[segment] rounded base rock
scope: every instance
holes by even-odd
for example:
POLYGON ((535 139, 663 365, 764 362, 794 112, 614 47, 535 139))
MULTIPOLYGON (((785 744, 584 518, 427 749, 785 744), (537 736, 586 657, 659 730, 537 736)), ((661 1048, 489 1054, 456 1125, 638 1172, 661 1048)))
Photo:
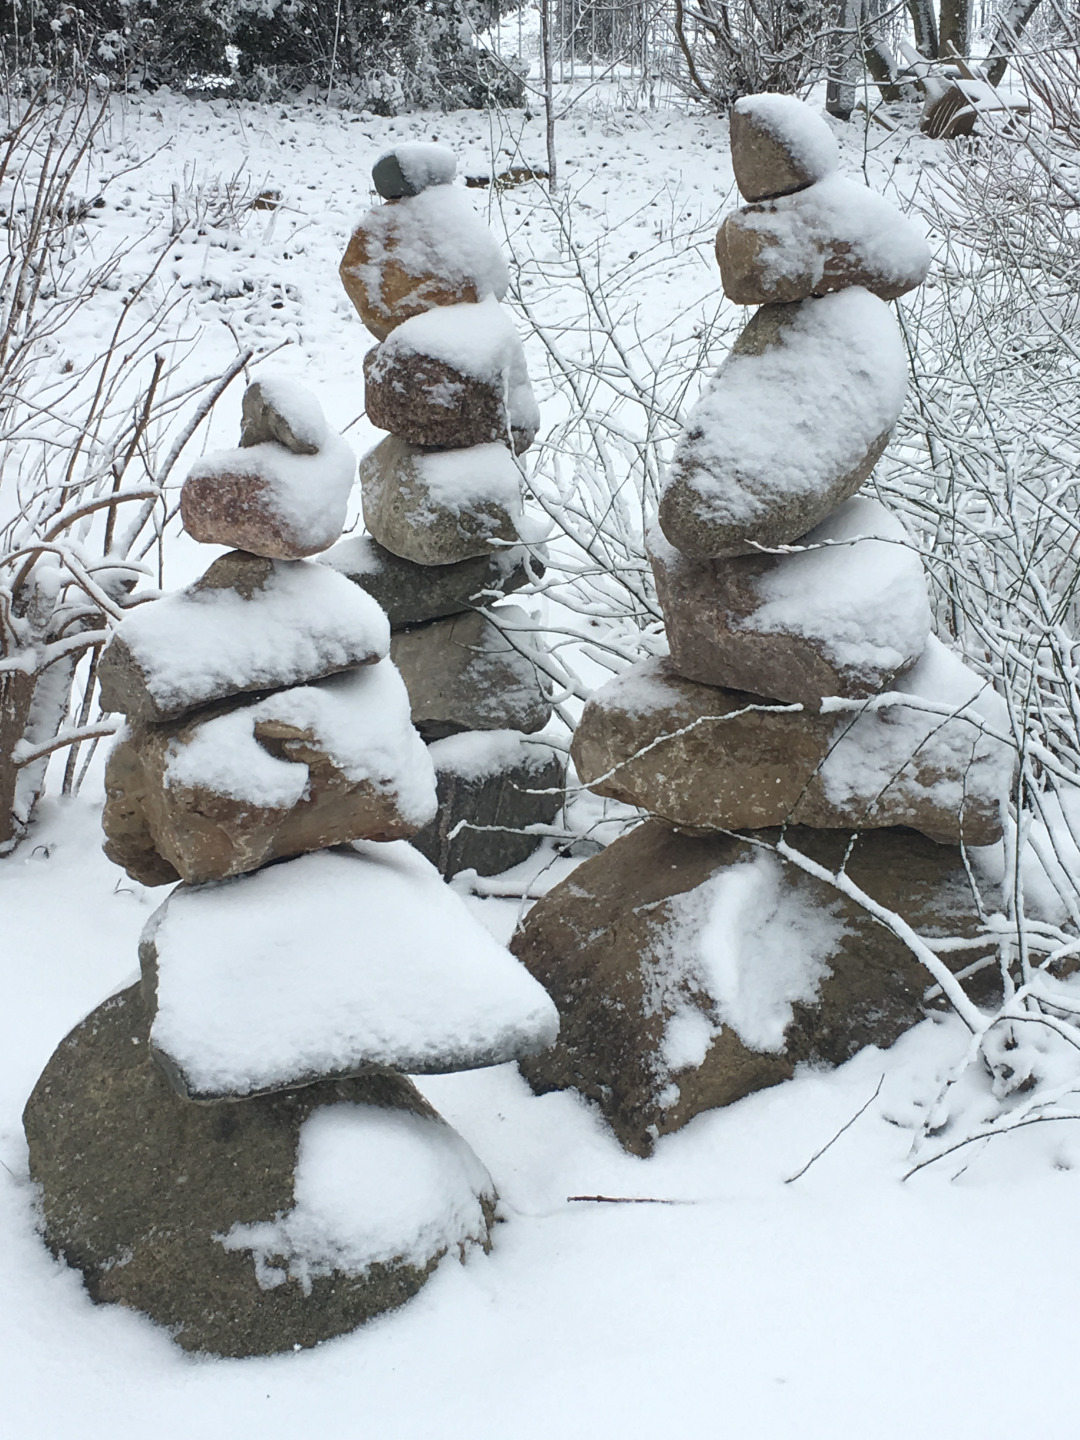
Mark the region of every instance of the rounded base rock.
POLYGON ((406 1077, 384 1071, 231 1104, 196 1105, 179 1099, 150 1057, 147 1016, 136 985, 104 1002, 63 1040, 40 1078, 23 1112, 33 1178, 42 1188, 46 1242, 82 1273, 92 1299, 135 1308, 169 1329, 183 1349, 233 1357, 269 1354, 318 1344, 402 1304, 420 1289, 448 1248, 460 1254, 469 1243, 489 1248, 496 1196, 488 1185, 473 1185, 473 1222, 449 1234, 424 1258, 385 1257, 366 1265, 296 1264, 270 1246, 244 1243, 243 1231, 287 1233, 279 1222, 292 1211, 301 1126, 326 1107, 421 1119, 454 1154, 469 1162, 460 1185, 484 1171, 406 1077))

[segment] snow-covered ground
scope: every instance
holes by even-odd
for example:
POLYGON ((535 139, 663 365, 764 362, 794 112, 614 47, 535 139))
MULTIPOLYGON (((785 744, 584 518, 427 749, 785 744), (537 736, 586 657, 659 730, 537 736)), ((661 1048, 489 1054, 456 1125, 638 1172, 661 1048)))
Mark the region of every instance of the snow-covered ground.
MULTIPOLYGON (((421 1088, 488 1166, 503 1199, 494 1252, 444 1266, 404 1309, 313 1351, 247 1362, 190 1359, 140 1316, 90 1305, 77 1274, 52 1260, 38 1238, 19 1114, 33 1084, 60 1038, 107 995, 135 979, 137 935, 162 896, 132 882, 100 854, 100 772, 94 769, 78 801, 46 801, 30 839, 0 865, 0 1256, 0 1425, 18 1440, 347 1436, 382 1440, 691 1437, 731 1431, 761 1440, 1071 1437, 1078 1431, 1070 1385, 1025 1360, 1066 1350, 1080 1282, 1080 1258, 1061 1227, 1079 1197, 1080 1124, 1043 1125, 963 1151, 905 1181, 913 1125, 964 1046, 958 1024, 927 1021, 886 1054, 869 1050, 835 1073, 809 1072, 662 1139, 649 1162, 626 1157, 595 1114, 569 1094, 533 1097, 512 1066, 424 1080, 421 1088), (786 1183, 866 1105, 866 1109, 802 1177, 786 1183), (596 1203, 595 1196, 636 1198, 650 1203, 596 1203)), ((88 222, 101 249, 186 219, 169 262, 192 307, 176 322, 192 343, 195 373, 222 366, 240 345, 280 349, 274 367, 303 379, 359 451, 376 438, 362 418, 361 356, 370 343, 336 277, 352 219, 369 203, 369 165, 395 139, 438 139, 458 151, 465 175, 544 164, 541 118, 471 114, 379 120, 308 106, 232 106, 160 95, 118 106, 103 164, 117 176, 88 222), (249 209, 257 194, 280 191, 277 209, 249 209)), ((710 250, 717 214, 733 202, 724 126, 718 120, 664 111, 621 113, 585 104, 560 124, 558 149, 576 235, 603 275, 619 275, 642 333, 678 340, 715 321, 720 293, 710 250)), ((930 142, 853 129, 843 149, 845 171, 909 192, 933 174, 930 142)), ((556 263, 555 217, 533 182, 515 189, 469 191, 532 264, 556 263)), ((207 564, 207 550, 174 536, 165 583, 179 586, 207 564)), ((499 939, 513 930, 516 900, 468 900, 499 939)), ((541 283, 551 327, 575 320, 576 288, 541 283)), ((239 389, 222 404, 207 445, 235 444, 239 389)), ((90 313, 62 344, 89 357, 102 321, 90 313)), ((543 415, 560 403, 539 390, 543 415)))

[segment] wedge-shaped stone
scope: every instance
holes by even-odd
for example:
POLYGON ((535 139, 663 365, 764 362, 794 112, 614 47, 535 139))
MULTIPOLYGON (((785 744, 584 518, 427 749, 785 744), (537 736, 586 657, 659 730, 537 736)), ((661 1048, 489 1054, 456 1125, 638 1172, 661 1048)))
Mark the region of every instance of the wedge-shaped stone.
POLYGON ((730 114, 731 159, 737 185, 745 199, 752 202, 801 190, 835 171, 840 163, 837 143, 826 122, 810 106, 791 96, 765 93, 743 97, 736 102, 730 114))
POLYGON ((720 558, 791 543, 815 527, 858 488, 880 456, 905 400, 907 358, 889 307, 864 290, 856 289, 799 304, 765 306, 753 316, 709 387, 691 411, 662 492, 659 524, 672 546, 695 558, 720 558))
POLYGON ((440 183, 410 197, 399 197, 366 213, 353 233, 340 265, 341 280, 365 327, 381 341, 403 322, 436 307, 503 299, 510 278, 505 259, 491 231, 462 192, 440 183))
POLYGON ((462 613, 476 606, 489 605, 543 575, 545 566, 534 551, 526 551, 523 546, 512 546, 451 564, 433 566, 404 559, 384 548, 369 535, 345 538, 323 556, 321 561, 366 590, 386 612, 392 628, 417 624, 462 613))
POLYGON ((846 502, 800 542, 802 553, 737 557, 724 560, 692 560, 674 549, 657 529, 649 536, 649 551, 675 670, 684 678, 816 707, 825 696, 864 697, 878 693, 922 654, 930 632, 931 618, 923 567, 898 520, 878 501, 857 497, 846 502))
POLYGON ((438 809, 434 820, 409 840, 447 879, 469 868, 481 875, 499 874, 526 860, 542 841, 541 831, 557 818, 565 799, 565 761, 556 751, 513 730, 465 732, 432 743, 430 753, 436 769, 438 809))
POLYGON ((444 566, 490 553, 500 545, 517 543, 523 511, 520 469, 507 447, 495 442, 449 451, 425 451, 392 434, 368 453, 361 462, 360 475, 364 521, 374 540, 395 555, 421 566, 444 566))
POLYGON ((103 815, 107 854, 143 884, 164 884, 177 877, 194 884, 244 873, 275 860, 361 839, 389 841, 411 836, 430 821, 436 808, 434 776, 428 752, 410 723, 408 695, 400 677, 388 660, 302 688, 277 692, 260 701, 166 725, 136 728, 113 751, 106 770, 106 803, 103 815))
MULTIPOLYGON (((931 979, 899 939, 831 887, 751 842, 775 842, 780 832, 760 832, 755 836, 693 836, 649 822, 585 862, 530 910, 511 948, 552 995, 561 1015, 560 1039, 552 1049, 521 1063, 523 1073, 537 1092, 574 1088, 600 1107, 624 1148, 648 1156, 657 1137, 678 1130, 696 1115, 791 1077, 797 1062, 841 1064, 866 1045, 888 1046, 924 1015, 923 994, 931 979)), ((792 848, 833 871, 842 864, 856 884, 926 937, 976 935, 980 921, 961 853, 902 829, 859 835, 848 855, 851 832, 789 829, 785 838, 792 848)), ((957 966, 979 956, 978 948, 961 952, 957 966)))
POLYGON ((539 427, 539 414, 528 378, 522 346, 508 313, 494 299, 479 305, 456 305, 429 311, 400 324, 384 342, 364 357, 366 411, 371 424, 417 445, 456 450, 499 440, 519 453, 530 445, 539 427))
POLYGON ((99 672, 102 708, 125 713, 132 722, 165 722, 214 701, 241 693, 298 685, 380 659, 389 651, 389 624, 372 597, 329 568, 304 562, 281 562, 237 552, 220 557, 200 580, 182 592, 135 608, 124 618, 103 654, 99 672))
POLYGON ((140 947, 144 989, 154 1014, 150 1038, 153 1051, 180 1094, 192 1100, 238 1099, 383 1067, 414 1074, 446 1073, 502 1063, 552 1044, 559 1026, 553 1005, 542 989, 474 917, 428 862, 405 842, 382 846, 361 842, 353 849, 313 854, 218 885, 177 889, 148 922, 140 947))
POLYGON ((446 1252, 457 1258, 474 1245, 489 1248, 496 1196, 490 1178, 471 1150, 403 1076, 376 1072, 225 1107, 182 1104, 150 1056, 148 1017, 137 986, 106 1000, 59 1045, 24 1109, 31 1175, 41 1188, 46 1241, 54 1253, 82 1272, 91 1299, 141 1312, 167 1329, 184 1350, 234 1357, 270 1354, 318 1344, 399 1306, 419 1290, 446 1252))
POLYGON ((582 782, 596 792, 635 805, 674 824, 697 828, 746 829, 788 823, 827 828, 872 829, 907 825, 935 839, 978 846, 994 843, 1002 836, 1000 812, 1012 779, 1013 747, 986 734, 986 726, 1008 733, 1003 704, 954 653, 932 637, 922 658, 895 686, 886 704, 867 700, 865 709, 821 714, 795 707, 785 709, 751 694, 698 684, 678 677, 667 659, 642 662, 604 686, 587 704, 572 744, 572 757, 582 782))
POLYGON ((860 184, 832 175, 808 189, 736 211, 725 220, 717 235, 716 252, 725 294, 738 304, 753 305, 791 302, 861 285, 883 300, 891 300, 921 284, 929 270, 931 251, 916 227, 883 198, 860 184))
POLYGON ((486 617, 474 612, 395 632, 391 640, 391 658, 400 671, 409 693, 413 723, 426 741, 434 741, 463 731, 514 729, 530 734, 544 727, 553 710, 536 666, 529 655, 531 634, 529 617, 513 605, 499 607, 501 622, 514 636, 516 647, 486 617))

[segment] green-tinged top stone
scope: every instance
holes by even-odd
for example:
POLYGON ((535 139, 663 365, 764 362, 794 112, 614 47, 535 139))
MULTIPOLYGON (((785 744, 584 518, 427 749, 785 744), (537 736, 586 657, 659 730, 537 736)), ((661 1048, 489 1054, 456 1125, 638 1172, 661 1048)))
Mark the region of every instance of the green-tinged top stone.
POLYGON ((399 146, 381 156, 372 168, 372 180, 377 193, 386 200, 393 200, 415 196, 431 186, 451 183, 456 173, 456 158, 450 150, 443 146, 430 143, 411 143, 399 146))

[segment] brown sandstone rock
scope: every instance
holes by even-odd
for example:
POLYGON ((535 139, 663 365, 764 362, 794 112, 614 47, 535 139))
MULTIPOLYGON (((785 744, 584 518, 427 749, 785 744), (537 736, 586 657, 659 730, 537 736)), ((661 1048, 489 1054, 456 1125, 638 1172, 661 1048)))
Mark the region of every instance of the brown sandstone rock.
POLYGON ((379 340, 384 340, 398 324, 431 308, 462 303, 478 303, 481 297, 475 279, 467 276, 448 276, 430 272, 418 273, 391 253, 385 254, 386 246, 380 237, 371 234, 362 221, 351 237, 340 265, 341 281, 366 328, 379 340))
POLYGON ((500 544, 512 544, 519 539, 518 524, 522 516, 521 475, 507 447, 494 442, 456 451, 424 451, 396 435, 390 435, 361 460, 360 475, 364 522, 378 543, 394 555, 422 566, 444 566, 488 554, 500 544))
POLYGON ((924 651, 932 623, 922 564, 898 520, 876 501, 856 496, 802 540, 803 553, 694 560, 679 553, 655 529, 649 537, 648 548, 671 651, 672 667, 686 679, 817 707, 825 696, 866 697, 886 689, 894 676, 910 667, 924 651))
POLYGON ((312 1266, 309 1274, 281 1254, 259 1261, 250 1249, 226 1249, 220 1241, 237 1225, 269 1225, 292 1207, 300 1126, 323 1107, 349 1105, 417 1116, 442 1129, 443 1123, 406 1077, 383 1072, 229 1104, 193 1105, 179 1099, 151 1059, 146 1016, 137 985, 104 1002, 62 1042, 42 1074, 23 1112, 33 1178, 42 1188, 46 1240, 52 1250, 82 1272, 92 1300, 136 1309, 170 1330, 183 1349, 236 1357, 267 1354, 319 1344, 405 1302, 420 1289, 446 1250, 476 1243, 489 1249, 495 1199, 493 1191, 479 1193, 483 1221, 472 1233, 448 1236, 424 1264, 391 1257, 354 1269, 312 1266))
POLYGON ((731 160, 738 187, 745 199, 754 202, 802 190, 838 168, 839 158, 836 142, 826 122, 806 104, 790 96, 762 94, 745 97, 737 101, 730 114, 731 160))
POLYGON ((388 431, 412 445, 442 449, 464 449, 492 442, 511 443, 515 453, 523 453, 532 442, 536 430, 511 426, 502 383, 470 375, 434 357, 416 353, 399 356, 386 363, 378 347, 368 352, 364 359, 365 401, 368 418, 376 428, 388 431))
MULTIPOLYGON (((471 612, 396 632, 391 639, 391 659, 399 669, 409 694, 413 723, 427 742, 466 731, 514 729, 529 734, 543 728, 551 716, 551 706, 532 659, 513 647, 481 613, 471 612)), ((508 626, 528 628, 528 617, 515 606, 499 608, 499 614, 508 626)))
POLYGON ((982 695, 973 720, 922 712, 916 702, 946 696, 945 705, 961 709, 964 678, 971 680, 969 696, 979 692, 978 681, 951 652, 932 639, 922 660, 895 687, 912 695, 912 703, 836 716, 798 708, 777 711, 774 702, 748 693, 699 684, 679 677, 668 660, 643 661, 601 688, 586 705, 570 750, 581 781, 595 792, 641 808, 676 825, 705 829, 749 829, 789 823, 825 828, 879 828, 908 825, 935 839, 985 846, 1001 839, 1001 801, 1008 793, 1014 761, 1012 749, 982 733, 984 714, 1001 725, 995 704, 982 695))
POLYGON ((711 383, 691 410, 662 491, 658 521, 669 542, 685 554, 703 559, 749 554, 798 541, 858 489, 882 453, 907 395, 907 359, 895 322, 886 304, 858 287, 795 305, 765 305, 754 314, 711 383))
POLYGON ((884 300, 891 300, 923 283, 930 264, 929 248, 912 224, 888 202, 865 187, 834 176, 798 194, 740 209, 726 218, 716 236, 716 255, 726 296, 740 305, 789 303, 859 285, 884 300))
MULTIPOLYGON (((409 729, 403 694, 400 721, 407 734, 396 757, 384 753, 374 762, 390 771, 357 777, 336 758, 333 738, 324 738, 317 720, 307 724, 289 719, 289 695, 299 697, 298 716, 308 711, 304 690, 280 693, 268 702, 224 704, 190 719, 152 727, 136 727, 112 752, 106 770, 106 802, 103 814, 106 854, 144 884, 165 884, 178 877, 194 884, 249 872, 269 862, 361 839, 385 841, 410 837, 429 821, 434 809, 433 783, 423 780, 426 757, 417 737, 409 729), (185 768, 186 752, 194 745, 226 755, 225 763, 185 768), (420 763, 420 784, 410 769, 420 763), (281 715, 264 714, 269 707, 279 709, 281 715)), ((329 684, 382 682, 378 667, 329 684)))
MULTIPOLYGON (((534 1091, 573 1088, 598 1104, 622 1145, 633 1154, 649 1155, 658 1136, 677 1130, 698 1114, 789 1078, 800 1060, 839 1065, 867 1045, 889 1046, 924 1014, 923 993, 933 981, 899 940, 835 890, 737 836, 702 837, 649 822, 584 863, 531 909, 510 947, 551 995, 560 1011, 561 1031, 555 1046, 519 1064, 534 1091)), ((961 853, 906 830, 885 830, 859 836, 846 864, 850 877, 879 903, 896 910, 922 935, 977 934, 978 919, 961 853)), ((851 839, 850 832, 790 829, 785 837, 793 848, 833 870, 840 865, 851 839)), ((761 832, 758 838, 774 842, 778 832, 761 832)), ((964 951, 963 965, 979 952, 964 951)))

